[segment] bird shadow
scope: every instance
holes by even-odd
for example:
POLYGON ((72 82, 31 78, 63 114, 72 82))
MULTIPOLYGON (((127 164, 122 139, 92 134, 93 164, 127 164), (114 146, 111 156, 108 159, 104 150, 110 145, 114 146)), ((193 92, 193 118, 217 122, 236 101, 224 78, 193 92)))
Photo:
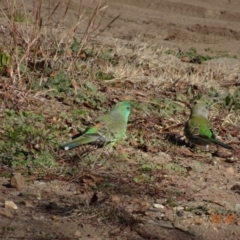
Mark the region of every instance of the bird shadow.
POLYGON ((165 134, 165 138, 163 138, 169 142, 169 143, 179 146, 183 146, 191 148, 194 148, 194 145, 187 141, 186 140, 185 136, 175 133, 169 132, 165 134))

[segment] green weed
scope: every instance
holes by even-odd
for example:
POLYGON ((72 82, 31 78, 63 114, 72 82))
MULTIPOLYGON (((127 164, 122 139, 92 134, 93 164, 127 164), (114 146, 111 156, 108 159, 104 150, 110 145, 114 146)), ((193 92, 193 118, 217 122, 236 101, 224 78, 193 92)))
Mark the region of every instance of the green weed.
POLYGON ((12 60, 10 55, 0 47, 0 74, 4 74, 6 75, 7 68, 9 68, 11 64, 12 60))
POLYGON ((179 164, 172 163, 168 163, 163 165, 163 169, 167 170, 169 173, 173 173, 173 172, 177 173, 181 175, 186 175, 188 171, 187 170, 187 169, 179 164))
POLYGON ((55 161, 54 150, 56 148, 57 144, 56 140, 58 135, 57 130, 59 129, 55 129, 54 125, 46 127, 47 124, 43 115, 39 113, 34 113, 26 111, 21 111, 17 112, 13 110, 6 109, 3 114, 2 129, 3 132, 1 136, 0 145, 0 155, 2 160, 2 164, 8 165, 13 167, 20 166, 38 166, 51 167, 55 165, 55 161))
POLYGON ((98 71, 96 74, 97 79, 104 81, 105 80, 110 80, 114 79, 114 76, 112 74, 106 73, 102 71, 98 71))
POLYGON ((209 208, 206 203, 205 205, 204 203, 204 205, 196 206, 191 206, 187 208, 186 207, 186 211, 192 212, 198 215, 207 214, 208 214, 209 208))
POLYGON ((197 53, 197 50, 194 48, 190 48, 189 51, 184 52, 180 51, 176 52, 171 50, 167 50, 165 53, 167 54, 174 55, 179 58, 188 57, 190 58, 190 62, 195 63, 201 63, 208 60, 212 59, 214 57, 212 57, 208 55, 204 55, 206 56, 197 53))
POLYGON ((150 176, 149 174, 141 173, 143 174, 134 177, 133 179, 135 183, 149 183, 154 181, 154 180, 153 176, 150 176))
POLYGON ((23 13, 20 11, 16 11, 18 10, 14 11, 13 16, 14 21, 17 22, 25 22, 26 20, 24 13, 23 13))

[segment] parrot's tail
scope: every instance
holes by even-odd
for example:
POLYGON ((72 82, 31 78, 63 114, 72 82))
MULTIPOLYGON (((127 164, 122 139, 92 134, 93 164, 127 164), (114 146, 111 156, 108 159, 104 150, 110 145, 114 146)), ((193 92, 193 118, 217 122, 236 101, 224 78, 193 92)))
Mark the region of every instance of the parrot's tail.
POLYGON ((71 142, 64 143, 59 146, 60 148, 61 149, 66 150, 70 150, 79 146, 80 145, 79 142, 75 141, 69 141, 71 142))
POLYGON ((72 141, 70 142, 64 143, 59 146, 60 148, 61 149, 66 150, 70 150, 74 148, 79 147, 78 151, 78 155, 81 156, 86 155, 93 151, 94 151, 100 147, 97 145, 92 144, 90 145, 86 144, 82 145, 82 144, 76 141, 72 141))
POLYGON ((213 142, 218 145, 228 149, 234 149, 232 147, 216 139, 213 139, 213 142))

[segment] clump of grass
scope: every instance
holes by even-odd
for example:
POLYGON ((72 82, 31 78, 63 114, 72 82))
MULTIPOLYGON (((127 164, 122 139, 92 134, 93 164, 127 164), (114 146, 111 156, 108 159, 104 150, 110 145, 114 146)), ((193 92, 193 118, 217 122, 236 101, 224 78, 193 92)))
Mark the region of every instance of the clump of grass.
POLYGON ((11 57, 8 52, 4 51, 0 46, 0 74, 5 75, 10 75, 11 73, 11 64, 12 60, 11 57))
MULTIPOLYGON (((189 49, 189 51, 185 51, 185 52, 180 50, 178 51, 171 50, 171 49, 164 52, 167 54, 173 55, 183 60, 184 61, 192 63, 198 63, 200 64, 206 61, 216 58, 225 57, 237 59, 238 58, 234 55, 232 56, 225 52, 219 52, 217 55, 213 56, 208 55, 204 55, 197 53, 197 49, 192 47, 192 48, 189 49), (185 59, 186 58, 188 59, 185 59)), ((211 52, 210 49, 205 49, 206 52, 211 52)))
MULTIPOLYGON (((2 163, 13 167, 20 166, 28 166, 37 167, 42 166, 48 168, 55 166, 56 152, 59 143, 60 135, 65 132, 60 130, 62 127, 66 130, 61 124, 49 124, 47 115, 48 108, 45 108, 43 113, 31 104, 30 98, 37 102, 41 99, 35 96, 42 96, 47 98, 51 95, 59 101, 63 102, 66 98, 71 98, 73 104, 81 104, 89 99, 93 99, 88 103, 96 105, 96 101, 103 101, 104 99, 101 94, 95 97, 97 90, 93 83, 88 83, 83 79, 79 81, 79 76, 85 72, 77 68, 78 65, 84 63, 85 59, 76 57, 83 52, 87 57, 92 56, 90 51, 84 49, 90 34, 97 30, 97 28, 91 29, 91 24, 97 20, 99 12, 106 6, 97 3, 93 12, 86 18, 84 16, 86 9, 78 13, 77 20, 73 27, 66 33, 62 35, 61 30, 69 10, 70 0, 66 5, 61 18, 57 22, 53 17, 56 12, 61 10, 60 3, 56 4, 54 8, 48 12, 48 16, 43 18, 42 4, 41 0, 35 7, 31 16, 27 15, 26 6, 23 0, 22 10, 19 3, 5 0, 5 8, 0 10, 8 21, 8 26, 1 37, 0 66, 0 71, 3 75, 7 69, 11 69, 11 81, 6 81, 2 84, 1 95, 5 101, 5 107, 2 113, 3 120, 1 126, 1 135, 0 146, 2 163), (84 20, 88 21, 85 32, 79 40, 74 36, 76 29, 84 20), (25 24, 15 24, 20 22, 25 24)), ((86 8, 90 8, 89 4, 86 8)))
POLYGON ((3 119, 2 124, 2 131, 3 131, 0 143, 0 147, 2 163, 11 167, 28 166, 37 167, 42 166, 47 167, 51 167, 55 165, 55 161, 54 150, 57 145, 57 138, 59 130, 57 126, 49 126, 46 121, 43 115, 39 113, 34 113, 26 111, 18 111, 7 109, 1 114, 3 119))
POLYGON ((204 55, 198 54, 196 49, 194 48, 190 48, 189 51, 184 52, 182 51, 175 52, 171 50, 168 50, 164 53, 174 55, 178 57, 178 58, 182 58, 187 57, 190 59, 189 62, 194 63, 203 63, 205 61, 210 60, 214 57, 212 57, 208 55, 204 55))
POLYGON ((15 22, 22 22, 26 21, 26 20, 24 15, 25 14, 20 11, 15 11, 13 14, 13 18, 15 22))

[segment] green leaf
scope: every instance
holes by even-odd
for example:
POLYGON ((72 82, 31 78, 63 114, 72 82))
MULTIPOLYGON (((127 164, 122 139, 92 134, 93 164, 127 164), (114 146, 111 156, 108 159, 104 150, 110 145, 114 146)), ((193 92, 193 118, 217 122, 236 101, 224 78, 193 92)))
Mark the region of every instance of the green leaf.
POLYGON ((71 46, 70 45, 70 49, 71 49, 73 53, 77 53, 78 52, 80 47, 80 43, 76 37, 73 37, 73 42, 71 46))
POLYGON ((149 172, 153 171, 152 170, 152 166, 149 164, 143 164, 141 167, 142 171, 149 172))
POLYGON ((83 85, 89 90, 95 93, 96 93, 97 89, 97 87, 92 83, 88 81, 89 82, 87 82, 83 85))
POLYGON ((143 173, 144 174, 139 175, 135 177, 133 178, 135 179, 133 179, 135 183, 136 183, 150 182, 152 180, 151 177, 143 173))
POLYGON ((106 60, 109 60, 110 58, 110 56, 113 50, 111 49, 109 49, 104 52, 102 52, 101 57, 106 60))
POLYGON ((110 74, 105 73, 101 71, 99 71, 96 73, 96 77, 100 80, 108 80, 115 79, 113 78, 115 77, 110 74))

